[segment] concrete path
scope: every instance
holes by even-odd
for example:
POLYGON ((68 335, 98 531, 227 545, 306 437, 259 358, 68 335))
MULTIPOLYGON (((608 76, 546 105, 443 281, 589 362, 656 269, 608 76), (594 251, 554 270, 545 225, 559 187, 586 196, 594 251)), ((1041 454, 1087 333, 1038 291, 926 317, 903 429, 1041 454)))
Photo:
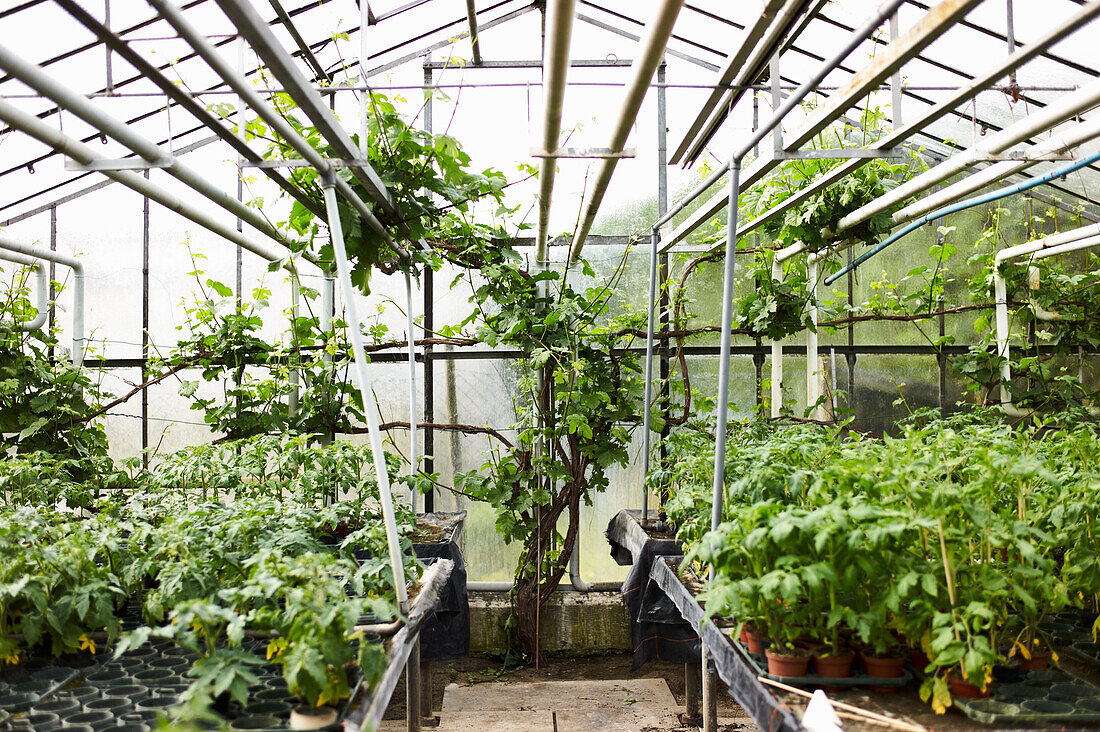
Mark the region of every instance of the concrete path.
POLYGON ((530 732, 577 732, 595 730, 603 732, 635 732, 644 728, 670 729, 678 724, 676 703, 665 681, 661 679, 640 679, 634 680, 540 682, 520 684, 490 683, 468 686, 448 685, 445 691, 438 732, 492 732, 507 730, 530 732))
MULTIPOLYGON (((663 679, 648 678, 631 680, 587 680, 522 683, 492 682, 469 685, 449 684, 445 690, 437 732, 616 732, 668 732, 699 729, 682 725, 679 717, 685 709, 677 704, 667 684, 663 679)), ((750 719, 720 719, 720 730, 754 730, 750 719)), ((383 723, 382 732, 397 732, 405 729, 404 721, 391 720, 383 723)))

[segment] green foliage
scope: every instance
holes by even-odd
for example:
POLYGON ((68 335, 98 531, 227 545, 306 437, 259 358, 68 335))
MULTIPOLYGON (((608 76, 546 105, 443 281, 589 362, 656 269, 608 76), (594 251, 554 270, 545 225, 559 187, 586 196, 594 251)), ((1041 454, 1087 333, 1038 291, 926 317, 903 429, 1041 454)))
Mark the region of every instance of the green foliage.
MULTIPOLYGON (((1043 641, 1038 628, 1044 618, 1072 604, 1095 609, 1100 583, 1091 526, 1100 507, 1095 495, 1100 436, 1090 424, 1042 425, 1012 431, 993 412, 940 419, 918 412, 897 438, 869 439, 841 428, 750 423, 734 424, 728 439, 727 480, 723 520, 717 531, 709 531, 709 457, 713 438, 702 431, 684 431, 672 441, 672 459, 662 478, 676 493, 665 508, 691 550, 687 558, 712 566, 716 574, 706 593, 708 612, 754 624, 782 647, 813 639, 836 651, 846 637, 866 643, 881 655, 904 638, 931 658, 930 672, 957 674, 982 687, 990 683, 993 665, 1014 654, 1027 654, 1043 641)), ((941 712, 951 697, 931 676, 924 691, 941 712)))
MULTIPOLYGON (((423 242, 442 243, 450 250, 462 251, 499 236, 499 230, 472 220, 472 204, 485 198, 496 203, 495 215, 512 212, 501 207, 506 178, 496 170, 470 171, 470 158, 455 138, 445 134, 430 134, 409 124, 386 96, 370 92, 367 158, 404 216, 398 221, 375 205, 375 214, 391 232, 398 246, 407 247, 423 242)), ((378 265, 391 272, 397 255, 342 196, 337 199, 354 285, 368 293, 371 269, 378 265)), ((339 158, 314 127, 300 120, 296 106, 290 96, 280 93, 273 98, 277 107, 298 133, 325 157, 339 158)), ((318 222, 307 208, 295 200, 286 228, 305 244, 311 244, 318 231, 318 222)), ((317 172, 308 166, 292 170, 289 178, 310 196, 320 209, 324 208, 321 184, 317 172)), ((260 121, 252 122, 252 133, 273 141, 266 155, 272 159, 298 158, 297 152, 260 121)), ((345 167, 337 172, 364 201, 372 201, 359 181, 345 167)), ((333 251, 326 239, 318 249, 322 261, 333 261, 333 251)), ((430 262, 439 262, 434 256, 420 254, 430 262)))
MULTIPOLYGON (((353 421, 362 418, 360 396, 350 382, 346 323, 335 318, 328 329, 321 328, 321 317, 313 312, 319 292, 302 287, 303 306, 298 316, 288 309, 286 331, 273 342, 263 337, 263 311, 268 307, 271 291, 264 285, 254 288, 248 301, 238 304, 230 287, 206 277, 197 264, 193 274, 197 286, 196 300, 184 306, 188 321, 178 329, 187 333, 164 360, 153 363, 161 369, 197 368, 205 381, 221 391, 212 396, 195 381, 182 381, 179 390, 212 428, 233 439, 272 433, 322 435, 352 429, 353 421)), ((377 324, 369 334, 377 341, 386 335, 385 327, 377 324)), ((193 261, 202 257, 192 253, 193 261)))
MULTIPOLYGON (((41 451, 76 461, 91 460, 106 455, 106 438, 101 424, 95 418, 99 399, 104 396, 86 372, 80 370, 64 359, 52 361, 49 354, 57 345, 56 336, 43 329, 25 333, 7 326, 13 322, 30 319, 32 315, 25 278, 17 277, 0 291, 0 360, 0 452, 14 447, 19 454, 41 451)), ((90 464, 77 470, 85 479, 95 472, 90 464)))

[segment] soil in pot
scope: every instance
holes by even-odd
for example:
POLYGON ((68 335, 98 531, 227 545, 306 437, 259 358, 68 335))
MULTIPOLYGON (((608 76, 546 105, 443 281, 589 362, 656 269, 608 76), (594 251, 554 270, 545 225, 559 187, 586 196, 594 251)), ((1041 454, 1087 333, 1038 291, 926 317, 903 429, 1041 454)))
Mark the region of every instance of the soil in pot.
POLYGON ((769 673, 776 676, 785 677, 798 677, 806 675, 810 660, 809 654, 803 653, 789 655, 775 652, 769 647, 765 652, 768 664, 769 673))
MULTIPOLYGON (((868 676, 879 678, 900 678, 903 674, 906 657, 900 654, 877 656, 864 652, 861 656, 865 671, 868 676)), ((880 693, 895 693, 899 687, 887 686, 870 686, 871 690, 880 693)))
POLYGON ((305 705, 301 705, 291 710, 290 723, 291 729, 300 730, 312 730, 324 728, 336 723, 337 713, 335 709, 330 707, 313 707, 305 705))

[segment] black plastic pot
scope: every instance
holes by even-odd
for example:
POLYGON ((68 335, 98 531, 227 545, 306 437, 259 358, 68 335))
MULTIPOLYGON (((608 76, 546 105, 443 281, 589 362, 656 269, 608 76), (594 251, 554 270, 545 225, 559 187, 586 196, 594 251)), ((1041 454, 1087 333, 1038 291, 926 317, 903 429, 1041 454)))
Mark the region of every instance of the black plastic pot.
POLYGON ((110 728, 109 732, 149 732, 150 726, 144 723, 128 723, 124 724, 120 724, 114 727, 110 728))
POLYGON ((65 732, 97 732, 92 726, 84 724, 77 724, 75 725, 67 725, 64 728, 65 732))
POLYGON ((104 669, 91 674, 85 678, 87 682, 101 688, 118 685, 126 685, 133 682, 133 678, 125 671, 121 669, 104 669))
POLYGON ((35 707, 36 711, 54 713, 62 716, 77 713, 82 709, 80 702, 74 698, 70 697, 59 697, 48 701, 38 703, 35 707))
POLYGON ((147 698, 152 694, 146 686, 138 684, 130 684, 111 687, 107 692, 108 697, 127 699, 132 704, 147 698))
POLYGON ((1041 714, 1071 714, 1074 710, 1074 705, 1062 702, 1036 699, 1023 702, 1020 706, 1025 711, 1041 714))
POLYGON ((170 669, 156 668, 150 668, 134 674, 133 680, 140 684, 151 686, 156 686, 162 683, 171 683, 171 681, 176 675, 170 669))
POLYGON ((86 725, 97 731, 105 729, 114 725, 115 718, 113 714, 104 711, 88 712, 87 711, 82 713, 68 718, 67 722, 68 726, 79 725, 86 725))
POLYGON ((286 702, 292 706, 296 703, 295 697, 290 693, 288 689, 272 689, 266 688, 257 692, 252 696, 258 701, 277 701, 286 702))
POLYGON ((175 672, 180 672, 188 668, 192 665, 189 659, 179 656, 172 656, 166 655, 166 656, 150 659, 147 663, 148 668, 162 668, 171 670, 175 672))
POLYGON ((88 685, 84 685, 66 691, 65 694, 75 699, 82 704, 93 699, 99 698, 102 694, 100 689, 88 685))
POLYGON ((144 709, 138 709, 121 715, 121 721, 127 724, 152 724, 157 721, 159 714, 158 710, 144 709))
POLYGON ((138 711, 143 711, 150 710, 156 712, 164 711, 178 703, 177 697, 172 696, 152 696, 136 703, 135 708, 138 711))
POLYGON ((48 732, 60 728, 62 723, 60 716, 56 713, 36 711, 26 716, 25 719, 36 732, 48 732))
POLYGON ((36 694, 28 692, 22 692, 8 691, 0 696, 0 708, 12 713, 24 711, 38 701, 40 697, 36 694))
POLYGON ((230 729, 236 730, 247 731, 280 730, 288 728, 280 720, 273 716, 257 715, 247 715, 233 721, 230 725, 230 729))
POLYGON ((84 705, 85 710, 90 712, 97 711, 106 711, 117 717, 123 713, 132 709, 134 704, 130 699, 111 696, 106 696, 89 702, 84 705))
POLYGON ((246 706, 244 710, 246 716, 269 716, 284 717, 289 714, 292 708, 291 704, 285 701, 273 700, 255 701, 246 706))

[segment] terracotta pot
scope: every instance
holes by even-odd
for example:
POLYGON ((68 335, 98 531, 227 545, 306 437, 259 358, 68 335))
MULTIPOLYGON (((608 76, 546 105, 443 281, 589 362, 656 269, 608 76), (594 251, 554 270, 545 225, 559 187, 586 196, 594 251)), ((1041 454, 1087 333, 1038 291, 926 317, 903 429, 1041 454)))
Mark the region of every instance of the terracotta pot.
MULTIPOLYGON (((867 675, 876 678, 898 678, 902 676, 906 658, 901 654, 878 657, 865 652, 860 655, 867 675)), ((880 693, 895 693, 899 687, 879 686, 870 686, 871 690, 880 693)))
POLYGON ((855 657, 854 652, 849 652, 844 655, 824 656, 819 654, 815 654, 812 660, 814 672, 817 675, 829 678, 845 678, 851 676, 851 667, 855 657))
POLYGON ((1044 652, 1032 651, 1030 659, 1020 656, 1018 660, 1020 668, 1027 671, 1042 670, 1047 668, 1051 655, 1049 651, 1044 652))
POLYGON ((916 670, 923 672, 929 664, 930 660, 927 655, 923 650, 915 649, 909 649, 909 656, 910 662, 916 670))
POLYGON ((764 645, 762 637, 756 634, 746 626, 742 628, 740 639, 747 647, 749 653, 758 654, 764 653, 764 645))
POLYGON ((946 678, 949 688, 950 693, 954 696, 972 699, 981 699, 988 698, 990 695, 988 688, 984 691, 979 687, 962 678, 957 678, 949 674, 946 678))
POLYGON ((770 674, 782 677, 798 677, 806 675, 811 657, 807 654, 791 655, 777 653, 768 648, 764 651, 768 662, 768 669, 770 674))

